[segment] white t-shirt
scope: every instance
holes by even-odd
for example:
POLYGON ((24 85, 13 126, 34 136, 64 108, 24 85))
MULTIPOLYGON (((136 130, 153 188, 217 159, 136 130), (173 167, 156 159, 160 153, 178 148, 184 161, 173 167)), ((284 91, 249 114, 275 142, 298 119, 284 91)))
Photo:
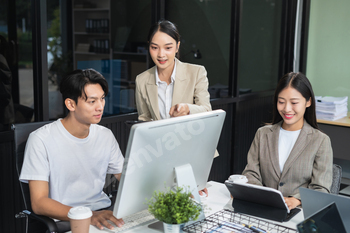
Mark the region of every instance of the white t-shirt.
POLYGON ((161 81, 158 74, 157 67, 155 70, 156 74, 156 84, 158 87, 158 103, 160 115, 161 119, 165 119, 170 118, 169 111, 172 106, 173 92, 175 83, 176 66, 176 62, 173 63, 175 63, 173 71, 171 75, 171 83, 168 85, 165 81, 161 81))
POLYGON ((279 154, 279 162, 281 173, 283 170, 283 168, 286 161, 300 133, 300 130, 294 131, 289 131, 285 130, 281 127, 280 129, 279 136, 278 150, 279 154))
POLYGON ((24 161, 20 177, 20 181, 25 182, 29 180, 40 180, 49 182, 49 197, 63 204, 70 206, 84 206, 88 207, 92 210, 96 210, 110 206, 111 202, 107 196, 102 190, 105 183, 106 174, 116 174, 121 173, 124 159, 121 152, 118 144, 112 132, 108 129, 99 125, 91 124, 88 137, 81 139, 75 137, 68 132, 61 123, 61 118, 56 121, 46 125, 31 133, 28 139, 25 151, 24 161))

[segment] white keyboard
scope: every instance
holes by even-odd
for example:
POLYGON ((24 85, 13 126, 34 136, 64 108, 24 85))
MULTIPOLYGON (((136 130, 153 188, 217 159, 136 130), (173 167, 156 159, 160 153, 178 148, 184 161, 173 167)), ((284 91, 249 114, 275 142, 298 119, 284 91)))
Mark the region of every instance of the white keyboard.
POLYGON ((122 227, 118 227, 114 224, 110 222, 114 227, 114 229, 108 231, 117 232, 123 232, 130 229, 135 228, 139 226, 146 225, 155 221, 156 220, 152 214, 151 215, 147 209, 131 215, 124 218, 123 219, 124 223, 125 223, 122 227))

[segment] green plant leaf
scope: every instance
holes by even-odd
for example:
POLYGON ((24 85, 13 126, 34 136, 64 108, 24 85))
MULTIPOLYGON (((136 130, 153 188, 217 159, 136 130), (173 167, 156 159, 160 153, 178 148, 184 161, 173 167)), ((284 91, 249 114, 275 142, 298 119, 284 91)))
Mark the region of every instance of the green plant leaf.
POLYGON ((155 191, 152 197, 148 201, 146 198, 146 203, 148 207, 149 212, 156 218, 161 221, 170 224, 179 224, 194 220, 196 220, 200 214, 202 210, 202 206, 200 205, 191 198, 191 194, 188 190, 181 187, 177 187, 174 191, 167 188, 165 192, 155 191))

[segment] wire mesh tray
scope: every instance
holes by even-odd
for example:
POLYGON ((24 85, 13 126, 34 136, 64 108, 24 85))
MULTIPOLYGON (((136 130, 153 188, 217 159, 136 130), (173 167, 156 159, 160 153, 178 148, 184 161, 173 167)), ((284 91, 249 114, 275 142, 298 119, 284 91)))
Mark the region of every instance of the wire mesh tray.
POLYGON ((202 220, 189 225, 184 227, 183 231, 188 233, 217 232, 258 232, 281 233, 294 233, 298 232, 294 229, 286 227, 276 224, 259 219, 254 217, 234 212, 233 210, 224 209, 209 216, 202 220), (252 226, 249 230, 248 226, 252 226))

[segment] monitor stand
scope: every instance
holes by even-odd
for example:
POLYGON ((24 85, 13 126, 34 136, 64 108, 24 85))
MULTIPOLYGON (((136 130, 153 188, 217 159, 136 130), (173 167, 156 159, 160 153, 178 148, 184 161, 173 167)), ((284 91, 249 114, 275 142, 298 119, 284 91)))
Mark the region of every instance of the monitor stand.
MULTIPOLYGON (((190 164, 186 164, 174 168, 178 187, 182 187, 186 188, 188 187, 192 194, 195 200, 200 204, 201 204, 200 196, 199 195, 196 181, 194 175, 192 167, 190 164)), ((201 220, 205 218, 203 210, 202 210, 197 220, 195 221, 201 220)), ((194 222, 193 220, 192 223, 194 222)))
POLYGON ((157 222, 149 224, 148 227, 148 228, 162 232, 164 232, 163 222, 159 221, 157 221, 157 222))
MULTIPOLYGON (((188 187, 192 194, 195 200, 200 204, 201 204, 201 202, 199 194, 192 167, 189 163, 184 165, 180 166, 174 168, 176 177, 177 185, 178 187, 182 187, 186 188, 188 187)), ((158 221, 147 226, 150 228, 153 229, 160 231, 163 231, 163 223, 159 221, 158 221)), ((196 221, 198 221, 204 219, 205 217, 203 210, 202 210, 197 220, 196 221)), ((186 224, 187 225, 188 225, 195 222, 195 221, 191 221, 186 224)))

